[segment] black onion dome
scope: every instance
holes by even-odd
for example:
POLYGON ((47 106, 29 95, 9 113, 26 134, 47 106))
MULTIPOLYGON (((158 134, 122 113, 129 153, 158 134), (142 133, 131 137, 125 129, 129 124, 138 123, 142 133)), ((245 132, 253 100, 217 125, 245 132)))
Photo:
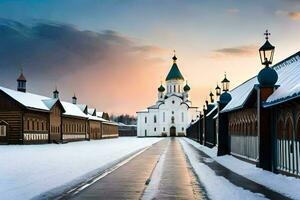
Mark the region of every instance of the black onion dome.
POLYGON ((165 90, 165 89, 161 84, 160 87, 158 89, 159 92, 164 92, 165 90))
POLYGON ((187 84, 186 84, 183 89, 184 89, 185 93, 186 92, 190 90, 190 86, 187 84))
POLYGON ((272 68, 268 67, 266 67, 262 69, 259 73, 257 77, 258 81, 261 86, 271 86, 271 87, 275 85, 278 79, 278 75, 276 71, 272 68))
POLYGON ((227 92, 226 92, 222 93, 222 95, 220 97, 220 103, 225 104, 229 103, 230 102, 232 98, 230 94, 227 92))

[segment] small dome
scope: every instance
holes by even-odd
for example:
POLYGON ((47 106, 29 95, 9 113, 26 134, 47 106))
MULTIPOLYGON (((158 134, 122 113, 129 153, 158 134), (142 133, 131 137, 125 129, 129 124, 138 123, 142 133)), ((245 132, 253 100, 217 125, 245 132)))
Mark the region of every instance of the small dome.
POLYGON ((160 87, 158 89, 159 92, 164 92, 165 90, 165 89, 161 84, 160 87))
POLYGON ((277 73, 274 69, 269 67, 266 67, 262 69, 259 73, 257 77, 258 81, 259 82, 261 86, 274 86, 276 83, 278 79, 278 77, 277 73))
POLYGON ((183 89, 184 89, 185 93, 186 92, 190 90, 190 86, 187 84, 186 84, 183 89))
POLYGON ((230 94, 228 92, 224 92, 220 97, 220 103, 225 104, 229 103, 230 102, 232 98, 230 94))

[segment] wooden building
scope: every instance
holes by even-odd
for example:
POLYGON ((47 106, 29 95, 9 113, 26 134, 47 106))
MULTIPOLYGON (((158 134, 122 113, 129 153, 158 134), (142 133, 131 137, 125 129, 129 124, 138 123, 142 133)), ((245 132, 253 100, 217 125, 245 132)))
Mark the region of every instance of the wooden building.
MULTIPOLYGON (((78 105, 76 95, 72 99, 72 103, 61 101, 59 98, 59 93, 57 89, 53 92, 53 97, 51 98, 26 92, 26 79, 22 72, 20 76, 17 80, 18 86, 17 91, 2 87, 0 87, 0 144, 27 144, 50 143, 54 142, 57 143, 82 140, 95 139, 101 139, 104 132, 104 138, 118 137, 118 126, 114 123, 99 117, 97 115, 96 109, 90 109, 85 105, 82 104, 78 105), (101 125, 103 121, 105 125, 101 125)), ((104 114, 105 118, 109 117, 107 113, 104 114)))
POLYGON ((118 128, 119 136, 137 136, 137 126, 135 125, 127 125, 122 123, 118 123, 118 128))

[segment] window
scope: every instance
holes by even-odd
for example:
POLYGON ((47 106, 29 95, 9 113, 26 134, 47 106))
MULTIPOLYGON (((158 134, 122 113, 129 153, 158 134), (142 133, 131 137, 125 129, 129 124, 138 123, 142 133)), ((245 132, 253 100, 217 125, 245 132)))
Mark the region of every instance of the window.
POLYGON ((147 130, 145 130, 145 136, 147 136, 147 130))
POLYGON ((174 123, 175 119, 173 115, 171 118, 171 123, 174 123))
POLYGON ((172 114, 174 114, 174 111, 172 111, 172 114))
POLYGON ((34 130, 34 121, 32 121, 32 129, 30 130, 34 130))
POLYGON ((165 131, 165 127, 163 127, 163 131, 165 131))
POLYGON ((184 113, 182 111, 182 117, 181 115, 182 119, 182 122, 184 122, 184 113))
POLYGON ((6 136, 6 125, 0 125, 0 136, 6 136))
POLYGON ((175 101, 173 99, 172 104, 175 104, 175 101))
POLYGON ((165 112, 163 112, 163 122, 165 122, 165 112))
POLYGON ((184 131, 184 127, 182 127, 182 131, 184 131))
POLYGON ((147 122, 147 117, 145 117, 145 125, 147 122))
POLYGON ((178 91, 180 94, 180 85, 178 85, 178 91))
POLYGON ((155 133, 156 131, 156 126, 154 129, 155 133))
POLYGON ((174 84, 173 88, 173 92, 176 92, 176 86, 174 84))
POLYGON ((158 122, 157 121, 156 115, 154 115, 154 123, 158 122))
POLYGON ((37 131, 39 131, 39 121, 37 121, 37 125, 36 128, 37 126, 37 131))

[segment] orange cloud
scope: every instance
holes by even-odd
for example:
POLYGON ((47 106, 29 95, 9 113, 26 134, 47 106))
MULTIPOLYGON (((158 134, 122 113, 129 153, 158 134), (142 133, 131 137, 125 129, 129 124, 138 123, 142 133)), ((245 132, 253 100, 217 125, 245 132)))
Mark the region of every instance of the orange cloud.
POLYGON ((227 57, 235 57, 239 56, 240 57, 244 57, 253 56, 257 54, 258 47, 255 45, 249 45, 245 46, 232 47, 217 49, 212 52, 210 56, 213 58, 219 58, 219 59, 227 57))
POLYGON ((299 20, 300 20, 300 12, 299 11, 295 12, 297 11, 293 12, 289 12, 288 15, 289 18, 296 21, 299 20))

